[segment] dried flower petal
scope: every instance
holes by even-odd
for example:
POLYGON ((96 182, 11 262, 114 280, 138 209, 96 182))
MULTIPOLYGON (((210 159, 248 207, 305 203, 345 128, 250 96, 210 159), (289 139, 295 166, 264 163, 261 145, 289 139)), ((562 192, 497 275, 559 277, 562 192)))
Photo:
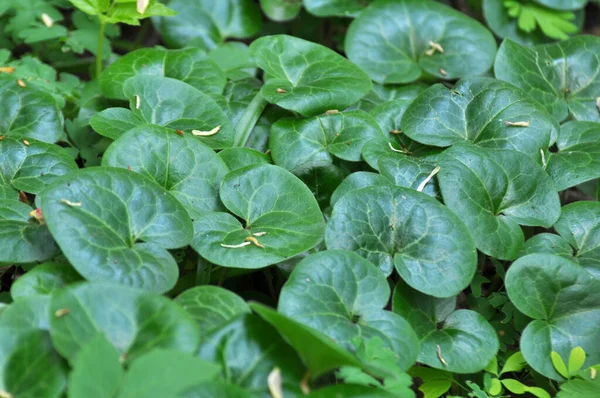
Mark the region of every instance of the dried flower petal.
POLYGON ((418 192, 422 192, 426 185, 440 170, 440 166, 438 166, 433 169, 433 170, 427 177, 418 187, 417 190, 418 192))
POLYGON ((66 315, 70 313, 70 310, 66 308, 64 308, 57 310, 54 315, 56 316, 55 317, 59 318, 66 315))
POLYGON ((273 398, 283 398, 282 381, 281 370, 276 366, 269 374, 267 380, 270 393, 273 398))
POLYGON ((531 121, 514 122, 506 121, 505 120, 505 124, 508 126, 513 127, 529 127, 531 123, 531 121))
POLYGON ((0 67, 0 73, 12 73, 16 70, 15 69, 14 67, 10 67, 6 66, 8 67, 0 67))
POLYGON ((277 88, 276 92, 279 93, 286 93, 286 90, 279 88, 277 88))
POLYGON ((61 202, 66 204, 71 207, 81 207, 82 205, 82 203, 80 202, 72 202, 66 199, 61 199, 61 202))
POLYGON ((214 135, 220 131, 221 127, 220 125, 216 127, 209 131, 192 130, 192 134, 195 136, 210 136, 214 135))
POLYGON ((27 87, 27 86, 23 80, 19 79, 18 78, 17 83, 18 85, 23 88, 27 87))
POLYGON ((145 13, 149 5, 150 1, 151 0, 137 0, 137 9, 138 13, 143 14, 145 13))
POLYGON ((264 248, 264 244, 263 246, 255 237, 251 236, 249 236, 244 240, 252 242, 255 246, 262 248, 264 248))
POLYGON ((54 22, 54 21, 48 14, 44 13, 42 13, 41 16, 42 21, 47 28, 51 28, 53 26, 54 22))
POLYGON ((231 245, 221 244, 221 247, 230 248, 241 248, 247 246, 251 244, 250 242, 243 242, 243 243, 236 245, 231 245))

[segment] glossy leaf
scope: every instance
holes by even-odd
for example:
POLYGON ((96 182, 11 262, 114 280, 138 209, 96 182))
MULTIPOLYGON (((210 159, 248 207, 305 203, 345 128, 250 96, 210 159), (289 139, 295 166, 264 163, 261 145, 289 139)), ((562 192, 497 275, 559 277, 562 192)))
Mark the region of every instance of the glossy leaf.
POLYGON ((266 164, 270 163, 270 159, 268 155, 249 148, 239 148, 230 148, 223 150, 218 153, 219 156, 231 171, 239 169, 248 166, 259 164, 266 164))
POLYGON ((572 10, 579 9, 585 6, 588 2, 588 0, 534 0, 535 2, 554 9, 565 10, 572 10))
POLYGON ((405 371, 415 362, 419 346, 416 334, 409 324, 401 317, 383 309, 389 299, 390 292, 385 278, 373 264, 356 254, 344 251, 331 250, 325 252, 313 254, 302 261, 296 266, 281 292, 278 310, 283 314, 299 322, 321 331, 330 337, 334 342, 347 349, 352 349, 352 340, 358 336, 368 340, 377 337, 383 340, 385 346, 396 354, 398 365, 405 371))
POLYGON ((491 0, 483 0, 483 13, 487 26, 493 31, 495 35, 501 38, 508 38, 514 41, 527 46, 548 42, 550 39, 544 36, 543 32, 537 29, 530 32, 526 32, 520 29, 518 25, 518 18, 513 17, 508 14, 508 10, 505 6, 503 1, 491 0))
POLYGON ((386 178, 379 174, 368 172, 355 172, 345 178, 332 194, 330 203, 332 207, 345 195, 351 192, 364 188, 379 185, 390 185, 391 182, 386 178))
POLYGON ((438 179, 445 205, 460 217, 470 230, 478 249, 488 255, 501 259, 512 259, 516 257, 524 243, 524 235, 519 225, 550 227, 555 223, 560 214, 560 202, 553 183, 545 171, 526 155, 515 151, 487 149, 470 144, 462 144, 451 147, 440 156, 438 179))
POLYGON ((76 272, 74 268, 67 264, 51 263, 44 263, 37 266, 20 277, 11 285, 11 295, 14 300, 18 300, 24 298, 36 296, 48 296, 55 291, 75 282, 78 282, 82 280, 81 276, 76 272))
POLYGON ((306 9, 311 14, 321 17, 339 16, 342 17, 354 17, 374 0, 304 0, 303 2, 306 9))
POLYGON ((109 108, 97 113, 91 118, 90 123, 91 127, 99 134, 114 140, 116 140, 126 132, 138 126, 145 124, 145 121, 141 120, 132 112, 128 109, 124 108, 109 108))
POLYGON ((379 0, 364 10, 350 26, 346 38, 345 50, 351 60, 367 72, 374 81, 381 84, 408 83, 430 74, 441 79, 453 79, 480 75, 491 69, 496 51, 496 45, 493 36, 483 25, 460 12, 449 7, 430 0, 379 0), (431 43, 436 43, 443 51, 431 51, 432 47, 431 43))
POLYGON ((138 287, 157 292, 164 292, 173 287, 178 277, 178 267, 167 250, 187 245, 192 237, 192 225, 185 208, 163 188, 149 179, 129 170, 104 167, 83 169, 64 176, 54 182, 41 196, 45 217, 51 232, 68 260, 85 279, 96 281, 104 281, 138 287))
POLYGON ((195 234, 191 246, 203 257, 216 264, 227 267, 244 268, 261 268, 271 264, 277 263, 301 253, 317 245, 323 238, 324 220, 317 203, 312 194, 304 184, 290 173, 277 166, 263 164, 238 169, 226 175, 221 186, 220 195, 222 202, 230 211, 243 220, 243 225, 233 215, 226 213, 210 213, 199 218, 194 224, 195 234), (248 237, 254 238, 262 247, 252 244, 237 248, 231 247, 249 242, 248 237))
POLYGON ((276 35, 263 37, 253 42, 250 47, 250 52, 258 67, 265 71, 267 78, 261 92, 266 100, 283 108, 295 111, 306 116, 311 116, 331 110, 343 110, 357 101, 371 89, 371 83, 369 78, 362 70, 340 55, 329 49, 320 45, 297 38, 285 35, 276 35))
POLYGON ((302 0, 260 0, 260 5, 265 15, 273 21, 282 22, 288 21, 294 19, 299 13, 302 8, 302 0))
POLYGON ((468 231, 460 219, 437 201, 424 194, 406 188, 387 186, 379 186, 353 191, 344 196, 336 203, 327 227, 325 239, 328 249, 342 249, 355 251, 378 266, 384 275, 390 275, 393 265, 402 278, 412 287, 422 292, 439 297, 448 297, 456 295, 469 284, 474 275, 476 264, 476 253, 473 241, 468 231))
POLYGON ((389 181, 398 186, 409 188, 416 190, 424 183, 426 183, 420 191, 434 197, 439 196, 439 187, 436 179, 426 180, 434 170, 436 166, 431 163, 422 161, 417 158, 413 158, 402 154, 392 153, 388 153, 381 156, 378 161, 379 170, 382 176, 386 177, 389 181))
POLYGON ((230 170, 215 152, 190 134, 178 135, 171 130, 160 126, 142 126, 130 130, 113 143, 103 155, 102 166, 128 168, 153 180, 171 193, 186 209, 193 220, 208 212, 225 210, 219 199, 219 186, 223 178, 230 170))
POLYGON ((600 362, 600 353, 595 337, 600 324, 600 301, 597 292, 600 287, 600 282, 578 265, 564 258, 547 254, 533 254, 521 258, 513 263, 506 275, 506 286, 511 302, 524 314, 534 319, 523 332, 520 344, 523 355, 533 369, 547 377, 557 380, 562 379, 553 366, 550 352, 555 351, 564 358, 568 358, 569 354, 574 347, 581 346, 587 355, 584 367, 600 362))

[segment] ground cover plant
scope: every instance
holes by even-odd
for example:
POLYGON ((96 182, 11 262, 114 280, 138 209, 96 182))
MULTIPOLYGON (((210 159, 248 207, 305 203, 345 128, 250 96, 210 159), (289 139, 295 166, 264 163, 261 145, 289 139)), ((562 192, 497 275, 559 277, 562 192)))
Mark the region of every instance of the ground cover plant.
POLYGON ((0 0, 0 398, 267 397, 525 397, 594 398, 600 396, 600 204, 600 33, 598 2, 583 0, 259 0, 0 0))

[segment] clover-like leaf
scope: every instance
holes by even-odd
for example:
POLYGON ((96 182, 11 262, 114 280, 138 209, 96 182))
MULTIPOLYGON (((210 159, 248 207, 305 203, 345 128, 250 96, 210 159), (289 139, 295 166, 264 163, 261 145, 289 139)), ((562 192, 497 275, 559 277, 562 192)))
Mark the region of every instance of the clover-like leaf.
POLYGON ((427 75, 431 75, 441 79, 455 79, 464 77, 481 75, 491 68, 497 47, 493 36, 483 25, 460 12, 437 2, 426 0, 378 0, 365 9, 350 26, 345 41, 345 49, 349 59, 365 70, 374 81, 381 84, 408 83, 427 75))
POLYGON ((103 166, 128 168, 150 178, 173 194, 184 206, 193 220, 208 212, 225 210, 218 197, 219 186, 223 178, 230 170, 215 152, 190 134, 179 135, 164 127, 146 125, 130 130, 113 143, 104 154, 102 162, 103 166))
POLYGON ((418 361, 435 368, 457 373, 474 373, 482 370, 495 356, 499 348, 499 344, 496 331, 480 313, 468 310, 455 310, 456 304, 456 298, 449 298, 441 299, 423 294, 400 282, 394 290, 393 301, 393 311, 402 316, 414 327, 421 342, 421 349, 419 354, 418 361), (440 322, 444 325, 438 326, 440 322))
POLYGON ((166 249, 183 247, 189 243, 193 233, 190 219, 184 207, 163 188, 144 176, 128 170, 104 167, 82 169, 57 179, 40 197, 48 226, 68 260, 85 279, 96 281, 105 281, 139 287, 156 292, 165 292, 175 285, 179 272, 176 262, 166 249))
POLYGON ((320 45, 286 35, 265 36, 250 44, 250 52, 258 67, 264 70, 266 74, 265 84, 262 89, 262 94, 266 100, 283 108, 295 111, 306 116, 311 116, 331 110, 337 110, 341 111, 356 102, 371 89, 371 83, 369 77, 357 66, 332 50, 320 45))
POLYGON ((481 146, 517 150, 537 159, 540 159, 540 149, 546 149, 557 140, 558 125, 539 103, 535 101, 525 92, 508 83, 489 78, 472 78, 462 80, 451 90, 440 84, 433 85, 422 93, 407 109, 402 120, 402 129, 409 138, 427 145, 446 147, 462 141, 471 141, 481 146))
POLYGON ((243 220, 243 224, 235 217, 228 213, 210 213, 202 216, 194 222, 195 235, 191 245, 199 254, 213 263, 226 267, 243 268, 260 268, 277 263, 306 251, 318 244, 323 238, 324 222, 322 214, 315 199, 310 191, 299 179, 280 167, 267 164, 262 164, 238 169, 226 175, 221 185, 220 196, 223 203, 230 211, 243 220))
POLYGON ((339 345, 349 350, 354 348, 352 341, 358 336, 368 340, 377 337, 396 355, 398 364, 404 371, 416 362, 419 345, 417 335, 405 319, 391 312, 383 310, 389 299, 390 291, 385 276, 371 263, 355 253, 337 250, 330 250, 311 255, 300 262, 295 268, 281 291, 278 308, 281 313, 299 322, 321 331, 330 337, 339 345))
POLYGON ((48 296, 55 291, 75 282, 82 281, 81 277, 72 266, 66 264, 52 263, 44 263, 37 266, 18 278, 11 286, 11 295, 14 300, 18 300, 24 298, 36 296, 48 296))
POLYGON ((140 75, 162 76, 180 80, 206 93, 221 94, 226 82, 225 74, 205 52, 196 48, 189 48, 178 50, 168 50, 160 48, 142 48, 128 53, 110 65, 101 75, 99 81, 102 91, 107 98, 127 99, 123 92, 123 85, 128 78, 140 75))
POLYGON ((545 107, 559 121, 566 119, 569 115, 578 120, 600 122, 600 111, 596 105, 596 100, 599 96, 600 84, 600 38, 592 36, 579 36, 561 42, 528 48, 506 39, 501 46, 496 59, 495 68, 496 77, 511 83, 530 93, 532 97, 545 107))
POLYGON ((51 95, 39 90, 28 87, 21 87, 14 79, 4 76, 0 76, 0 136, 9 136, 17 138, 30 138, 49 143, 57 142, 63 133, 63 116, 51 95))
POLYGON ((156 348, 174 349, 182 352, 195 353, 198 347, 200 336, 199 328, 189 314, 178 304, 164 297, 155 294, 124 286, 100 283, 78 283, 52 293, 50 305, 50 332, 55 347, 63 357, 72 362, 83 347, 100 333, 116 348, 122 359, 133 359, 156 348))
POLYGON ((281 119, 271 127, 270 144, 271 154, 275 163, 291 171, 295 171, 301 168, 310 168, 333 163, 333 156, 345 160, 357 162, 361 160, 361 152, 364 145, 372 139, 384 137, 381 130, 373 118, 366 112, 359 110, 300 119, 281 119), (288 156, 291 152, 295 156, 288 156))
POLYGON ((58 177, 78 168, 72 157, 62 148, 56 145, 32 140, 25 140, 8 137, 0 140, 0 185, 4 185, 6 190, 22 191, 38 195, 44 188, 58 177))
POLYGON ((475 246, 468 230, 459 218, 436 200, 423 193, 417 192, 411 189, 394 186, 376 186, 351 192, 342 197, 335 205, 326 230, 325 240, 328 249, 342 249, 354 251, 377 265, 384 275, 389 275, 394 267, 405 281, 414 288, 424 293, 438 297, 448 297, 456 295, 468 285, 474 276, 476 265, 476 253, 475 246))
POLYGON ((600 177, 600 123, 586 122, 578 122, 574 121, 565 123, 561 127, 558 140, 556 144, 559 151, 549 155, 547 170, 554 181, 558 190, 563 190, 590 180, 600 177))
POLYGON ((28 205, 15 200, 6 200, 0 200, 0 263, 28 263, 47 260, 58 254, 59 250, 47 226, 42 224, 31 216, 32 208, 28 205))
POLYGON ((304 6, 309 13, 321 17, 330 17, 334 16, 343 17, 354 17, 370 3, 374 0, 303 0, 304 6))
POLYGON ((521 336, 520 345, 524 358, 533 369, 551 379, 562 380, 552 364, 551 354, 554 350, 563 358, 567 358, 572 349, 580 345, 585 351, 587 355, 584 368, 600 362, 600 349, 597 343, 597 332, 600 327, 600 298, 597 293, 600 288, 600 281, 577 264, 561 257, 549 254, 533 254, 518 259, 512 264, 507 273, 505 281, 508 295, 512 303, 523 313, 534 320, 528 324, 521 336))
POLYGON ((266 380, 275 367, 279 368, 282 376, 282 387, 284 396, 295 396, 301 393, 300 382, 305 372, 305 368, 297 354, 281 337, 274 328, 259 317, 251 314, 244 314, 234 319, 208 336, 200 347, 199 356, 205 360, 217 363, 222 366, 222 377, 227 381, 246 389, 252 393, 265 397, 270 394, 266 380))
POLYGON ((450 148, 440 155, 438 164, 440 168, 438 179, 445 204, 462 219, 470 231, 480 251, 495 258, 511 260, 517 256, 524 242, 524 235, 519 225, 550 227, 555 223, 560 214, 560 201, 553 182, 543 169, 527 156, 516 151, 482 148, 472 144, 464 143, 450 148))

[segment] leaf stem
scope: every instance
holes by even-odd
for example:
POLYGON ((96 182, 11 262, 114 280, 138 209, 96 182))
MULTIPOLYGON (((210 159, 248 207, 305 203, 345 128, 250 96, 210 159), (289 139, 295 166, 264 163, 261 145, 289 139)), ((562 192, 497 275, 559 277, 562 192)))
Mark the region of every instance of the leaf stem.
POLYGON ((104 36, 106 24, 101 18, 100 21, 100 27, 98 39, 98 44, 96 58, 96 78, 98 78, 102 72, 102 68, 103 64, 102 59, 103 54, 104 36))
POLYGON ((241 147, 245 146, 256 123, 267 104, 267 102, 259 91, 252 100, 242 115, 235 129, 233 147, 241 147))

